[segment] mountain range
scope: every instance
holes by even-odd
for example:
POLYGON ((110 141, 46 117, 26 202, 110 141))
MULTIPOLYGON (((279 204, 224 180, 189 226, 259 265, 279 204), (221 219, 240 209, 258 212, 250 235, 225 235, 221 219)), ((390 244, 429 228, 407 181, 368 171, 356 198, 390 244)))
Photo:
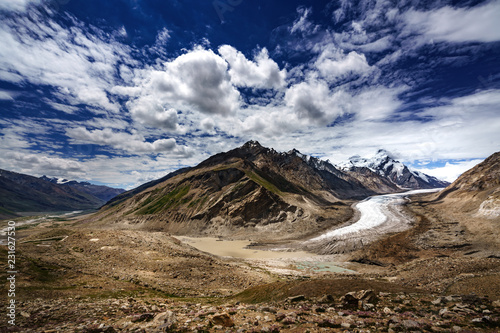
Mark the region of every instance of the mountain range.
POLYGON ((360 168, 367 168, 388 179, 395 184, 403 188, 414 189, 424 189, 439 188, 448 186, 450 183, 438 179, 432 176, 427 175, 419 171, 411 169, 402 163, 392 158, 390 153, 385 150, 380 149, 375 156, 369 159, 363 158, 357 155, 350 158, 348 162, 341 164, 340 167, 344 170, 356 171, 360 168))
POLYGON ((45 177, 40 178, 32 176, 8 171, 0 169, 0 219, 12 218, 18 216, 18 213, 35 212, 71 211, 76 210, 96 209, 103 205, 110 197, 124 191, 120 189, 114 189, 104 186, 97 186, 85 182, 81 183, 74 181, 70 181, 62 183, 54 179, 49 179, 45 177))
MULTIPOLYGON (((180 170, 163 178, 117 196, 109 202, 91 221, 96 225, 116 224, 129 228, 140 228, 181 233, 237 236, 240 232, 246 236, 250 233, 277 238, 315 232, 329 226, 346 221, 353 215, 350 203, 373 195, 403 191, 402 185, 397 184, 398 179, 379 172, 372 166, 354 166, 342 169, 326 161, 302 154, 298 151, 280 152, 261 146, 257 141, 249 141, 239 148, 212 156, 195 167, 180 170)), ((428 183, 421 177, 412 173, 411 179, 403 183, 414 188, 431 188, 444 184, 428 183)))
POLYGON ((433 177, 411 170, 402 163, 393 159, 388 152, 381 149, 373 159, 366 159, 356 156, 340 166, 302 153, 294 149, 287 152, 280 152, 261 146, 257 141, 250 141, 238 148, 212 156, 195 167, 181 169, 129 191, 59 178, 35 177, 4 171, 0 175, 0 208, 4 218, 15 216, 15 212, 80 210, 97 208, 106 203, 103 212, 114 211, 112 215, 101 216, 97 220, 115 222, 119 220, 129 225, 138 225, 154 229, 195 231, 205 233, 234 233, 236 229, 252 227, 257 234, 262 229, 276 230, 287 234, 307 230, 313 231, 332 224, 332 220, 342 221, 351 217, 350 203, 373 195, 397 192, 409 188, 413 189, 443 187, 449 184, 433 177))
POLYGON ((96 197, 105 203, 125 191, 124 189, 116 188, 100 185, 95 185, 88 182, 79 182, 74 180, 70 180, 59 178, 50 178, 46 176, 42 176, 41 179, 51 182, 51 183, 63 185, 71 187, 77 190, 91 195, 96 197))

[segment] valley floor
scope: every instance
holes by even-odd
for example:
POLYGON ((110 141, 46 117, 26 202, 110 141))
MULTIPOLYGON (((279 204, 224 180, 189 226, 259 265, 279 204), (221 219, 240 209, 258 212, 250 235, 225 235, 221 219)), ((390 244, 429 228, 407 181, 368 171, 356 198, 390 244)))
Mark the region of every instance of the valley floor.
MULTIPOLYGON (((411 229, 390 235, 354 252, 340 255, 285 259, 269 258, 252 259, 219 257, 199 250, 164 233, 132 230, 96 230, 74 225, 74 221, 61 219, 48 220, 20 231, 16 252, 17 275, 16 310, 16 326, 8 325, 4 317, 0 323, 0 332, 155 332, 159 331, 182 332, 324 332, 329 331, 380 332, 445 332, 498 331, 500 312, 500 261, 494 248, 483 249, 477 240, 446 220, 438 211, 415 199, 409 207, 417 222, 411 229), (338 262, 343 267, 357 272, 333 273, 331 268, 338 262)), ((6 308, 8 284, 4 284, 0 294, 0 301, 6 308)), ((7 270, 2 270, 0 278, 6 282, 7 270)), ((4 259, 8 255, 4 245, 0 250, 4 259)))

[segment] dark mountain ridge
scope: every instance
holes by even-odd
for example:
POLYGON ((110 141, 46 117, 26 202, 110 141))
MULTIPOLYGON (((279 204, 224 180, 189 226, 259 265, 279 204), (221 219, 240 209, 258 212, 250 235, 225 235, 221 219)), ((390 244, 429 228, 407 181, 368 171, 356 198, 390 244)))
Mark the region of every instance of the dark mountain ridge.
POLYGON ((61 211, 67 211, 93 209, 99 208, 104 202, 98 198, 69 186, 55 184, 37 177, 17 173, 4 170, 0 170, 0 207, 5 210, 11 213, 11 216, 5 215, 4 218, 14 217, 16 212, 38 212, 61 211))
POLYGON ((95 185, 88 182, 80 182, 73 180, 61 180, 57 178, 50 178, 46 176, 42 176, 41 179, 48 181, 52 183, 71 187, 76 189, 80 191, 91 195, 96 197, 101 200, 105 203, 125 191, 124 189, 116 188, 100 185, 95 185))
POLYGON ((107 202, 108 199, 125 190, 120 189, 115 189, 104 186, 93 185, 87 182, 67 181, 59 183, 57 179, 50 179, 46 176, 41 178, 0 169, 0 219, 13 218, 20 215, 17 213, 36 212, 44 212, 67 211, 97 209, 107 202))

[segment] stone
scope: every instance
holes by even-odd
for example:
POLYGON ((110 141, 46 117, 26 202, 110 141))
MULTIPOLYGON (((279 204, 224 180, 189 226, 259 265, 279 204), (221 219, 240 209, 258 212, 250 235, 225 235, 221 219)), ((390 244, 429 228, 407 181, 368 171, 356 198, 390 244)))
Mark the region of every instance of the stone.
POLYGON ((285 319, 286 318, 286 314, 279 312, 276 316, 276 321, 280 322, 281 321, 285 319))
POLYGON ((260 310, 263 312, 273 313, 277 313, 277 311, 275 307, 263 306, 260 310))
POLYGON ((296 302, 297 302, 305 300, 305 296, 303 295, 299 295, 297 296, 293 296, 288 298, 288 301, 293 302, 291 303, 296 302))
POLYGON ((430 302, 434 305, 440 305, 442 302, 442 297, 440 297, 436 299, 430 302))
POLYGON ((370 303, 367 303, 362 305, 364 311, 369 311, 374 309, 375 307, 374 305, 370 303))
POLYGON ((442 316, 448 313, 449 313, 449 312, 448 308, 444 307, 446 308, 442 308, 439 312, 439 315, 442 316))
POLYGON ((286 317, 282 320, 282 324, 287 325, 297 324, 295 323, 297 322, 295 318, 288 316, 286 317))
POLYGON ((228 313, 222 313, 220 314, 215 314, 210 320, 210 322, 214 325, 219 325, 225 327, 232 327, 235 325, 232 319, 228 313))
POLYGON ((392 314, 394 313, 390 308, 386 307, 384 307, 382 311, 385 313, 383 314, 392 314))
POLYGON ((133 323, 140 322, 149 321, 153 319, 154 318, 154 314, 150 313, 146 313, 142 314, 133 316, 131 320, 133 323))
POLYGON ((356 309, 358 306, 358 298, 356 297, 356 293, 352 292, 350 292, 343 296, 340 300, 344 308, 352 309, 356 309))
POLYGON ((324 304, 330 304, 334 303, 334 297, 332 295, 328 294, 323 296, 318 299, 318 302, 324 304))
POLYGON ((411 320, 403 320, 402 325, 407 329, 419 328, 420 326, 418 322, 411 320))
POLYGON ((157 314, 149 326, 153 327, 157 327, 160 331, 167 332, 168 332, 176 327, 177 319, 175 313, 171 311, 165 311, 167 312, 159 313, 157 314))
POLYGON ((378 302, 378 298, 374 291, 372 290, 363 290, 358 293, 358 299, 362 300, 364 302, 368 303, 375 304, 378 302))
POLYGON ((20 314, 22 317, 29 318, 31 317, 31 314, 27 312, 21 311, 20 314))
POLYGON ((445 296, 444 299, 446 302, 458 302, 462 301, 462 297, 457 295, 449 295, 451 296, 445 296))
POLYGON ((347 329, 351 328, 351 324, 346 322, 342 322, 344 323, 341 323, 341 328, 347 329))
POLYGON ((363 309, 364 304, 375 304, 378 302, 378 298, 373 290, 362 290, 357 292, 350 292, 343 296, 340 300, 343 306, 343 307, 353 309, 363 309))
POLYGON ((340 328, 341 326, 341 325, 337 323, 330 319, 323 319, 317 323, 318 325, 318 327, 329 328, 340 328))

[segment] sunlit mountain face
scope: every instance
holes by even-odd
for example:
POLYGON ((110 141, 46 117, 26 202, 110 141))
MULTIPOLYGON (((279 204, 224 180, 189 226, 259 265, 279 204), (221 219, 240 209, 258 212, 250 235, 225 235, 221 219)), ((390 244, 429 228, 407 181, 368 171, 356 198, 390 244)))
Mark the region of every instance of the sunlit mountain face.
POLYGON ((230 150, 251 139, 281 151, 297 149, 302 153, 339 164, 355 155, 371 158, 381 147, 392 153, 392 158, 428 175, 452 182, 463 172, 498 150, 500 139, 500 64, 497 59, 500 48, 500 3, 496 1, 331 1, 250 1, 246 0, 186 1, 3 0, 0 7, 0 168, 26 174, 85 181, 129 189, 187 166, 192 166, 219 152, 230 150))

